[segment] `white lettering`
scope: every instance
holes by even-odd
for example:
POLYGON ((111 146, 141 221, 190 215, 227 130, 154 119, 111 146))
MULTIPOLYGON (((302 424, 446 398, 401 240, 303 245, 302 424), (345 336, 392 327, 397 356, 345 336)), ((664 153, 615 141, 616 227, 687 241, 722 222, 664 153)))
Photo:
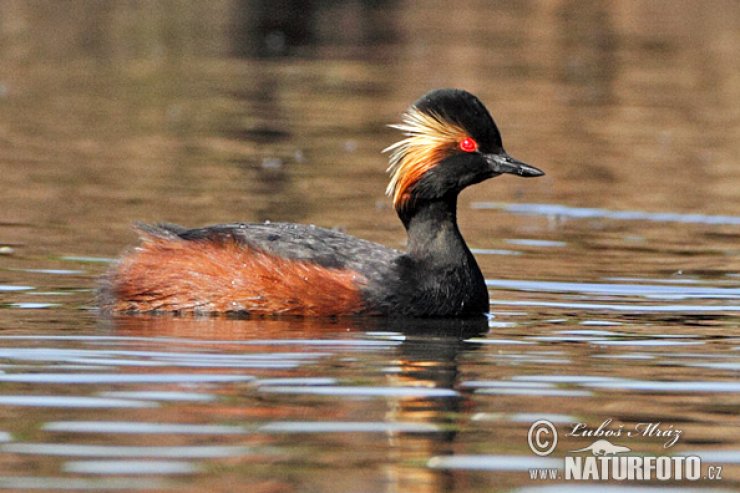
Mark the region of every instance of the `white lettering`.
POLYGON ((701 461, 699 457, 670 456, 629 456, 607 457, 585 456, 565 456, 565 480, 584 480, 647 481, 655 479, 661 481, 689 479, 687 480, 695 481, 701 478, 701 461))
POLYGON ((604 421, 595 429, 591 429, 584 423, 578 423, 573 426, 570 432, 567 432, 565 436, 570 437, 574 436, 579 437, 600 438, 622 437, 622 430, 624 425, 619 425, 618 429, 613 429, 609 428, 613 420, 610 418, 604 421))
POLYGON ((565 456, 565 480, 582 480, 582 457, 578 456, 565 456))
POLYGON ((656 468, 656 460, 655 462, 656 457, 652 456, 647 456, 643 458, 643 467, 642 474, 640 479, 649 480, 651 479, 654 472, 656 468))
POLYGON ((686 458, 686 479, 693 481, 700 479, 700 473, 701 465, 699 457, 692 456, 686 458))
POLYGON ((672 458, 673 462, 672 464, 674 469, 673 474, 675 480, 679 480, 683 479, 683 472, 684 468, 683 464, 685 457, 677 456, 672 458))
MULTIPOLYGON (((627 479, 627 470, 625 461, 622 459, 626 459, 623 457, 613 457, 610 462, 611 462, 611 478, 617 480, 622 481, 627 479)), ((605 475, 601 477, 607 478, 610 476, 605 475)))
MULTIPOLYGON (((660 428, 663 426, 662 422, 646 422, 642 423, 637 423, 634 427, 634 431, 640 436, 652 438, 665 438, 669 439, 663 444, 664 448, 669 448, 675 445, 678 441, 682 433, 682 430, 674 429, 674 424, 667 425, 667 428, 660 428)), ((627 435, 631 437, 634 436, 633 432, 628 432, 627 435)))
POLYGON ((596 457, 590 456, 592 457, 587 457, 586 456, 582 475, 584 480, 599 480, 599 471, 597 466, 596 457))
MULTIPOLYGON (((656 470, 656 479, 661 481, 665 481, 671 479, 672 465, 671 458, 665 456, 661 456, 656 458, 657 465, 656 470)), ((680 468, 674 468, 678 471, 680 468)))
POLYGON ((630 456, 628 457, 620 457, 620 459, 626 459, 627 464, 628 472, 627 476, 629 480, 642 479, 642 472, 641 468, 642 464, 642 457, 630 456))

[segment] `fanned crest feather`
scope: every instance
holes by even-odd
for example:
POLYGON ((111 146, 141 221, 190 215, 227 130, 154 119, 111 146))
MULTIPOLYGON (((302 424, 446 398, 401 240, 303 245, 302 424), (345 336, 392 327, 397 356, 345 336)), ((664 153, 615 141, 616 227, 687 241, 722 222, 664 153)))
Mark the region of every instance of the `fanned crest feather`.
POLYGON ((383 152, 390 152, 388 172, 392 176, 385 193, 392 197, 394 205, 397 209, 403 207, 410 197, 410 189, 425 173, 454 151, 459 141, 466 137, 467 133, 461 126, 450 122, 435 113, 428 113, 413 107, 402 115, 402 123, 388 125, 402 131, 406 137, 383 150, 383 152))

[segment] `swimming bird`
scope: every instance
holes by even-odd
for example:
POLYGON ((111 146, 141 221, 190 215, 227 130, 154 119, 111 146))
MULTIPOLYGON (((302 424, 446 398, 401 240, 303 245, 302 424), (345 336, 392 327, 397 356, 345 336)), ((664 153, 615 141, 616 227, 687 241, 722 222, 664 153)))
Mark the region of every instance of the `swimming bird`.
POLYGON ((287 223, 235 223, 188 229, 172 224, 138 225, 142 244, 117 261, 105 277, 101 294, 101 309, 111 312, 235 313, 258 316, 290 315, 305 316, 327 316, 370 315, 400 317, 467 317, 485 314, 489 309, 489 294, 480 269, 457 225, 457 195, 466 187, 506 173, 522 177, 538 177, 544 172, 512 157, 505 152, 499 130, 487 109, 477 97, 461 89, 438 89, 425 94, 407 109, 400 124, 390 125, 404 134, 404 138, 388 147, 390 181, 386 191, 409 236, 405 252, 329 229, 307 225, 287 223))

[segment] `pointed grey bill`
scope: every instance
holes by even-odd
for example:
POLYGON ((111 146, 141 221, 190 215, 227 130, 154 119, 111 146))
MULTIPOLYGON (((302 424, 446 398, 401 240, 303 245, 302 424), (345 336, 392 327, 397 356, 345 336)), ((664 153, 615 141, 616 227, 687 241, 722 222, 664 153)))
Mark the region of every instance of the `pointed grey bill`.
POLYGON ((486 155, 486 158, 491 167, 494 172, 500 174, 505 173, 514 174, 523 177, 538 177, 545 174, 542 170, 513 158, 504 152, 497 154, 490 154, 486 155))

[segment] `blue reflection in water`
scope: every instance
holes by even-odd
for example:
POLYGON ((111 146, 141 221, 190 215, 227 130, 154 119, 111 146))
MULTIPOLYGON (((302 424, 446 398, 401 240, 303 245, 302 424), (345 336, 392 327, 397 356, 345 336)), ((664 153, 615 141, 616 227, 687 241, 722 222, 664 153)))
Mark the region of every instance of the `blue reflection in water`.
POLYGON ((660 213, 641 211, 620 211, 598 208, 585 208, 573 207, 557 204, 515 203, 475 202, 470 206, 475 209, 495 209, 513 213, 522 214, 553 216, 581 219, 594 218, 621 220, 636 220, 660 222, 671 222, 718 225, 740 225, 740 216, 724 215, 688 214, 665 212, 660 213))

